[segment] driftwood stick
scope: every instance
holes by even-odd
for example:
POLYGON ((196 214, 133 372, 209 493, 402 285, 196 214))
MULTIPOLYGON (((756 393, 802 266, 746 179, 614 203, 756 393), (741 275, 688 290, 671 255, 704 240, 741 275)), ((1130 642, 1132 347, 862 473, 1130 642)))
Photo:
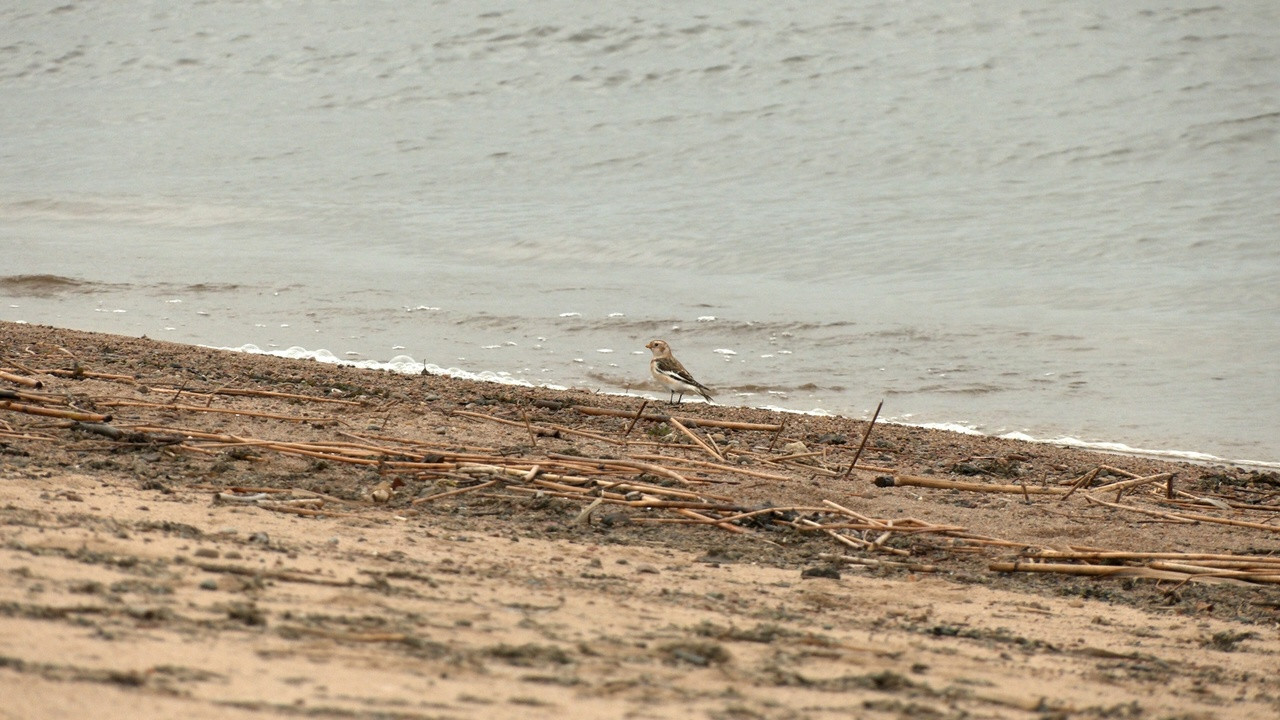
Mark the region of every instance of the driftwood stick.
MULTIPOLYGON (((754 430, 772 432, 779 430, 779 425, 740 422, 700 418, 678 417, 679 421, 690 427, 717 427, 729 429, 748 430, 754 430)), ((608 416, 630 418, 638 414, 630 411, 586 406, 575 406, 574 409, 582 414, 598 416, 608 416)), ((639 419, 657 422, 666 422, 673 416, 658 414, 640 414, 639 419)))
POLYGON ((111 415, 59 409, 9 401, 0 401, 0 408, 29 414, 87 422, 108 422, 112 419, 111 415))
POLYGON ((844 475, 846 478, 850 476, 856 465, 864 449, 874 427, 883 403, 882 399, 877 407, 869 424, 863 436, 859 446, 849 466, 844 475))
POLYGON ((668 419, 668 423, 675 427, 692 440, 696 444, 718 461, 723 462, 725 461, 724 457, 674 417, 668 419))
POLYGON ((13 383, 36 389, 41 389, 43 385, 42 381, 24 376, 18 375, 4 371, 0 371, 0 378, 13 383))
POLYGON ((905 475, 897 475, 891 478, 877 478, 875 482, 877 487, 901 487, 906 486, 942 489, 948 489, 992 493, 1061 495, 1065 492, 1062 488, 1040 487, 1029 487, 1024 485, 1002 484, 990 484, 956 481, 939 478, 933 478, 905 475))

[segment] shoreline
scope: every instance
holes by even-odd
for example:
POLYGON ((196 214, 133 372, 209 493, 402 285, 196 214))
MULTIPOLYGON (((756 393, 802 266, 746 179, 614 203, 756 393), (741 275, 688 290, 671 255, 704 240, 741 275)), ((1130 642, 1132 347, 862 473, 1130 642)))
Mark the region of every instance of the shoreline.
MULTIPOLYGON (((918 423, 881 419, 882 423, 935 431, 1070 448, 1093 452, 1109 453, 1175 462, 1185 462, 1211 465, 1218 464, 1262 470, 1280 470, 1280 460, 1268 460, 1229 458, 1189 449, 1158 449, 1134 447, 1118 441, 1087 440, 1066 436, 1055 438, 1037 438, 1018 431, 989 433, 954 422, 928 422, 918 423)), ((473 371, 455 367, 445 368, 433 363, 420 362, 407 355, 400 355, 385 361, 371 359, 344 360, 325 348, 311 349, 295 346, 280 350, 265 350, 252 344, 233 347, 196 344, 195 347, 297 360, 307 360, 368 370, 387 370, 408 375, 428 374, 477 382, 561 391, 576 389, 555 383, 537 383, 500 371, 473 371)), ((869 418, 854 418, 820 409, 807 410, 784 408, 778 406, 716 403, 723 406, 783 414, 838 418, 854 421, 864 421, 869 418)), ((587 390, 594 393, 641 400, 659 401, 659 393, 643 390, 631 391, 587 390)), ((702 401, 690 400, 695 405, 702 401)))
POLYGON ((40 326, 0 324, 0 517, 0 686, 17 718, 94 716, 455 718, 511 714, 534 718, 647 716, 656 717, 898 717, 907 712, 950 718, 1131 715, 1247 718, 1280 711, 1280 680, 1272 672, 1280 637, 1280 473, 1193 464, 840 418, 701 404, 673 407, 632 397, 404 374, 40 326))

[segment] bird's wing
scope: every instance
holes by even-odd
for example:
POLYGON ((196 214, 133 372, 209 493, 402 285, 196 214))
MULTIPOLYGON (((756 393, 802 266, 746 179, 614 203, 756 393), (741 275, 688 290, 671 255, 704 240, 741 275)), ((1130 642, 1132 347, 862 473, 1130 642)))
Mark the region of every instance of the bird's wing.
POLYGON ((672 357, 657 358, 655 365, 657 371, 666 376, 678 381, 683 382, 696 387, 706 389, 703 385, 693 378, 693 376, 676 360, 672 357))

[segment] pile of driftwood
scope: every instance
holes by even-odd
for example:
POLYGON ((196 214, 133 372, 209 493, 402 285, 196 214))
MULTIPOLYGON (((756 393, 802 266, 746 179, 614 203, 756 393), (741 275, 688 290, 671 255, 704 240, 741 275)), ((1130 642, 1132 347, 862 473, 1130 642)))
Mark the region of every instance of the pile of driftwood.
POLYGON ((618 432, 532 422, 526 405, 513 405, 505 416, 458 409, 448 414, 468 421, 499 425, 527 444, 518 455, 494 449, 343 430, 344 421, 381 412, 363 401, 224 386, 197 392, 186 387, 144 386, 132 376, 90 372, 80 367, 39 370, 14 363, 0 378, 19 389, 0 389, 0 410, 41 417, 19 429, 0 416, 0 440, 57 441, 50 430, 73 429, 115 441, 204 456, 252 458, 271 453, 368 468, 381 478, 359 502, 302 489, 198 485, 221 502, 251 504, 266 510, 312 516, 346 516, 390 512, 414 514, 427 504, 467 494, 489 498, 561 498, 582 504, 574 523, 588 524, 615 511, 626 510, 630 521, 706 526, 776 544, 776 532, 821 533, 845 550, 825 556, 833 562, 932 573, 938 566, 913 559, 913 539, 931 535, 939 540, 918 549, 1015 553, 1017 558, 988 564, 996 572, 1037 572, 1198 582, 1280 584, 1280 559, 1261 555, 1144 552, 1086 547, 1049 547, 971 533, 964 527, 912 517, 882 518, 868 516, 827 498, 814 505, 748 504, 735 500, 732 487, 747 480, 786 483, 819 476, 849 477, 855 469, 876 474, 875 486, 959 493, 1002 493, 1062 503, 1070 501, 1180 523, 1216 523, 1270 533, 1280 531, 1272 521, 1279 507, 1195 494, 1177 488, 1172 472, 1140 477, 1105 464, 1059 485, 1002 484, 910 475, 858 461, 876 422, 867 423, 853 459, 836 464, 830 455, 782 443, 785 424, 746 423, 646 411, 647 401, 636 411, 573 405, 581 417, 618 417, 618 432), (283 440, 213 432, 168 423, 114 422, 107 408, 127 408, 133 416, 155 410, 165 418, 218 412, 332 429, 332 437, 321 441, 283 440), (132 397, 79 397, 47 391, 40 376, 97 380, 138 386, 132 397), (217 398, 249 397, 330 408, 330 413, 266 412, 214 404, 217 398), (542 451, 540 438, 581 438, 611 450, 587 455, 542 451), (770 443, 729 451, 711 430, 763 432, 770 443), (638 423, 664 423, 686 443, 659 442, 631 437, 638 423), (431 491, 404 498, 397 491, 406 485, 431 491), (1097 485, 1103 475, 1121 479, 1097 485))

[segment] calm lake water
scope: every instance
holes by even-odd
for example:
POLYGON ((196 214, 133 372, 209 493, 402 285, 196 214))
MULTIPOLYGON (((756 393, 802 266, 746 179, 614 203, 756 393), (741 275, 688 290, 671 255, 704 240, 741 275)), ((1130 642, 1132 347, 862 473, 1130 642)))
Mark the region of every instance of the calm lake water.
POLYGON ((499 2, 121 2, 22 2, 0 8, 0 318, 194 343, 464 371, 498 379, 664 396, 648 379, 646 341, 661 336, 722 402, 867 417, 882 398, 887 420, 1280 463, 1280 4, 1267 0, 1227 3, 999 2, 649 3, 499 2))

